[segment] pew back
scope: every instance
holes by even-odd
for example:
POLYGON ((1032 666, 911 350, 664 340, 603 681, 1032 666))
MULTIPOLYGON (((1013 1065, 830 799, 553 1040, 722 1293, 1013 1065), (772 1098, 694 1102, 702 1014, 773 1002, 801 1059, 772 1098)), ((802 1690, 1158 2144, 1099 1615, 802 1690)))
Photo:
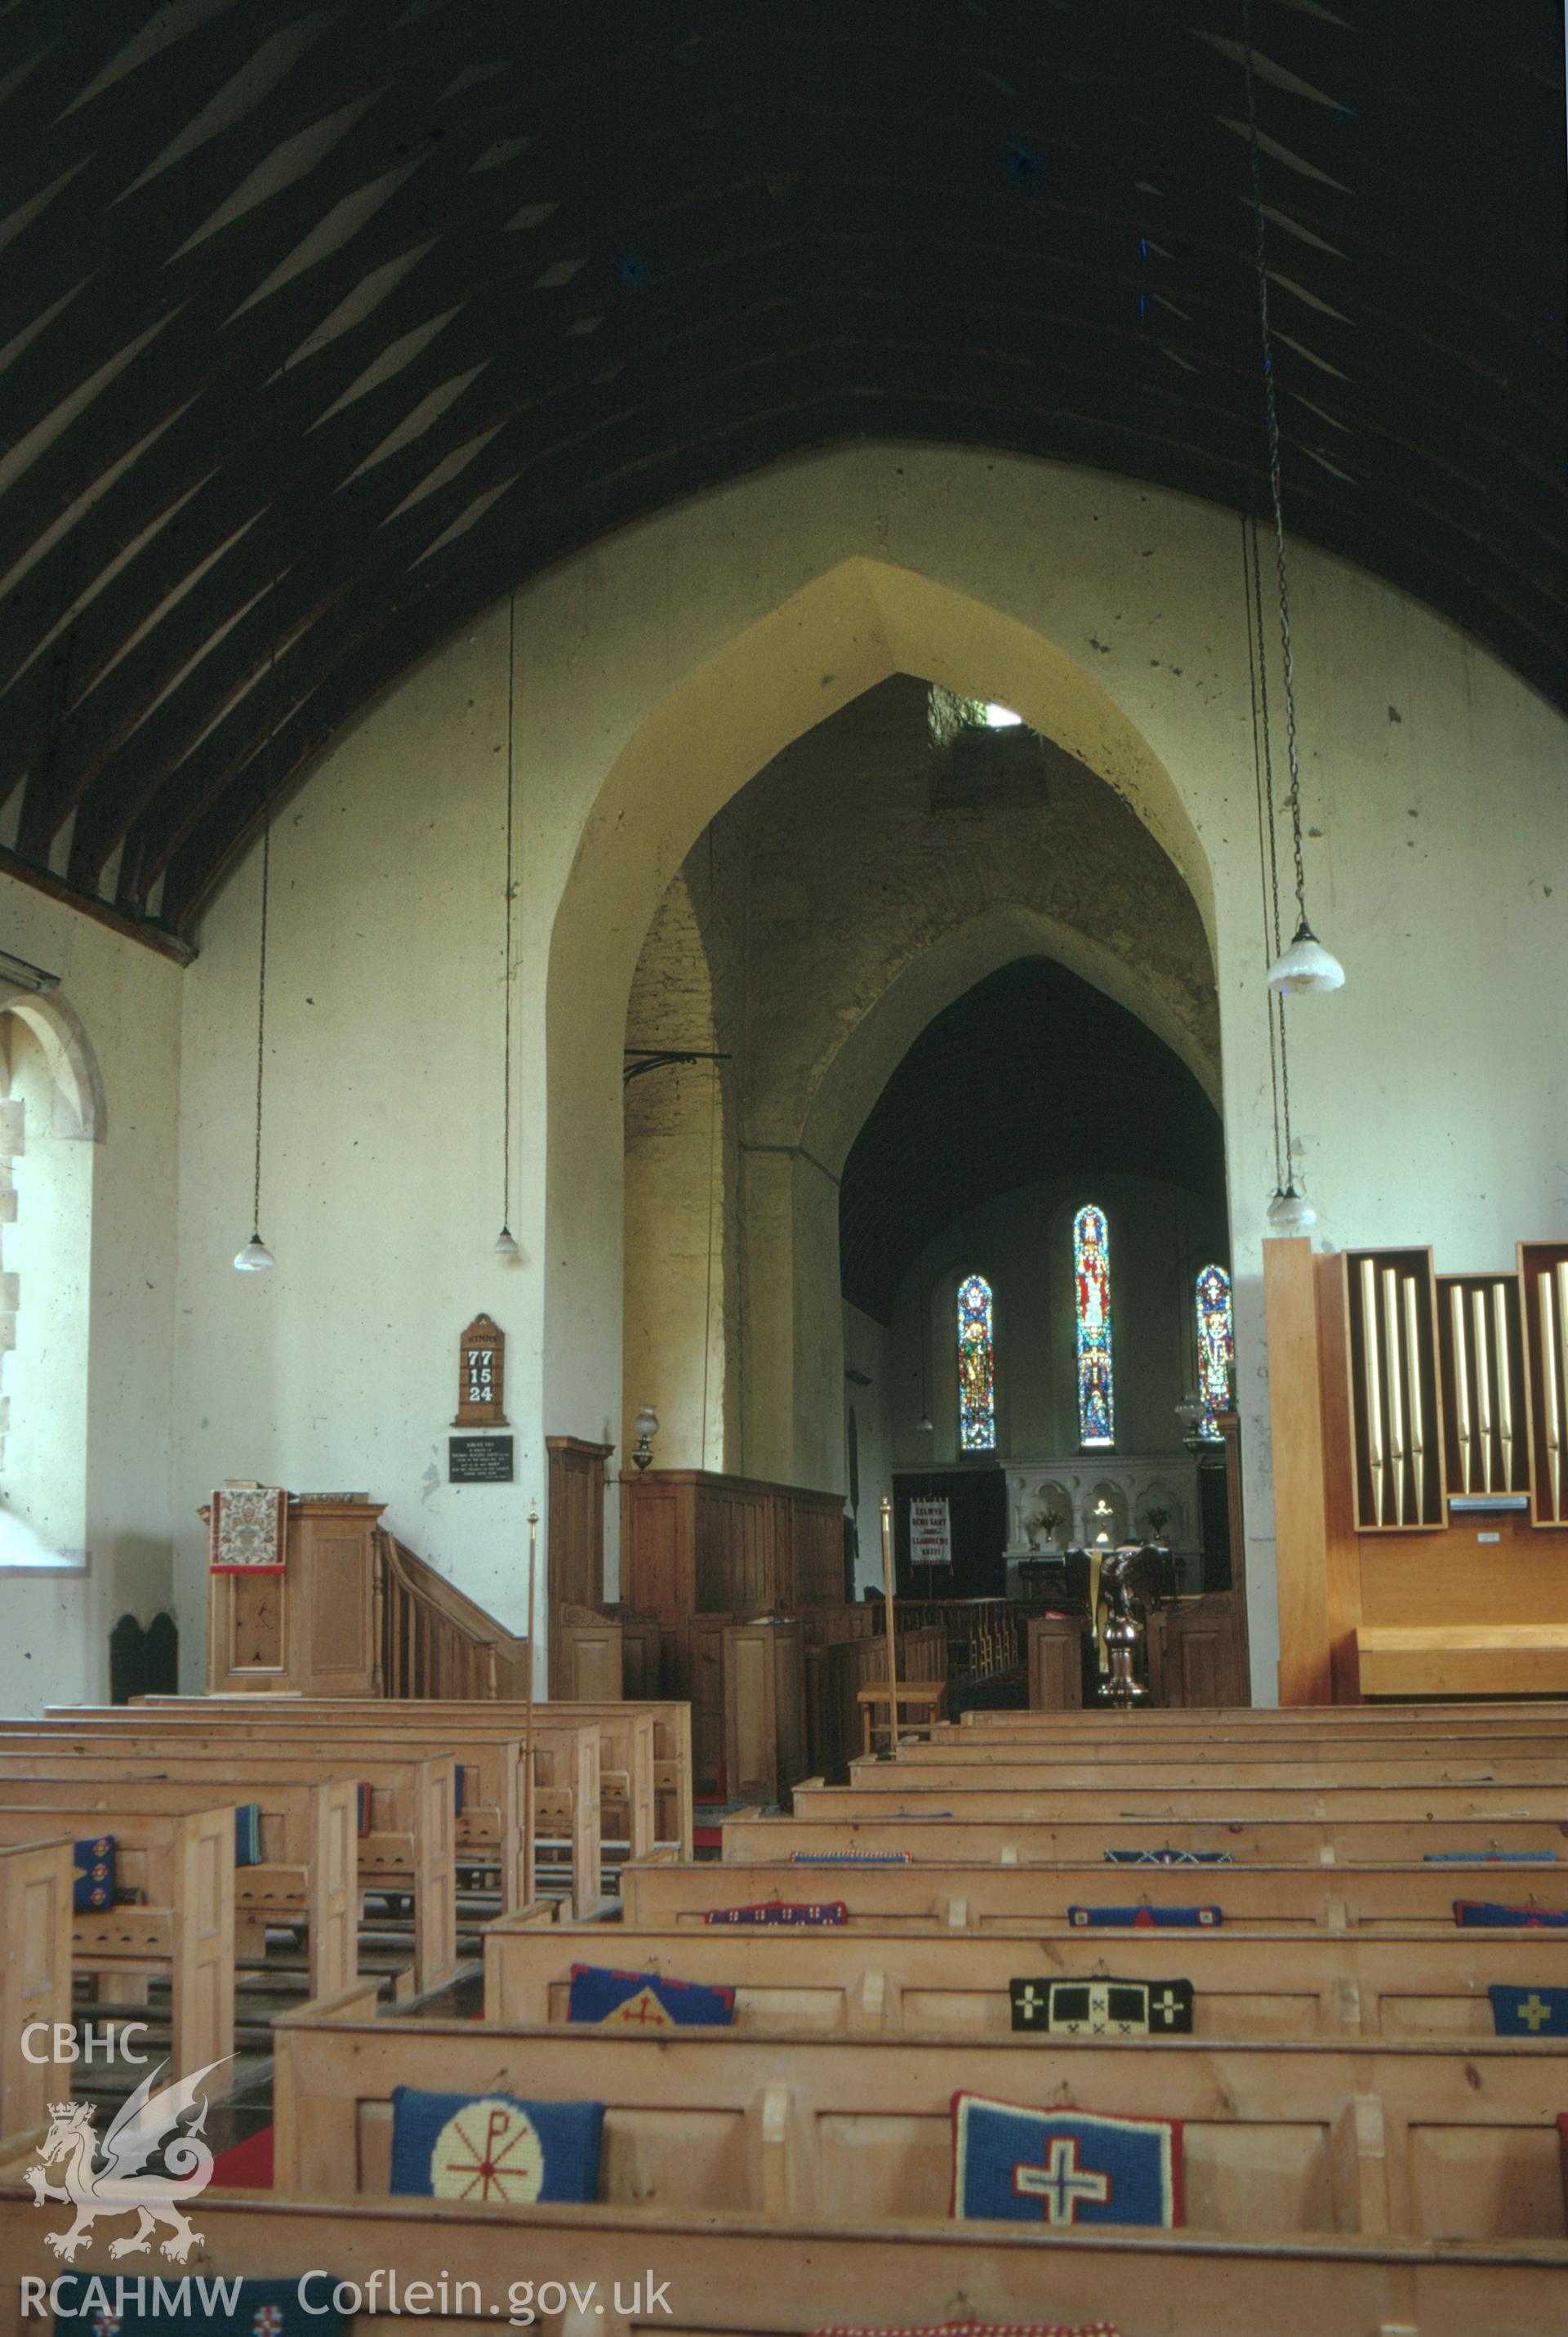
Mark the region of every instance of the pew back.
MULTIPOLYGON (((915 1861, 950 1861, 958 1853, 975 1863, 1076 1863, 1101 1859, 1107 1849, 1180 1848, 1232 1853, 1235 1859, 1265 1863, 1398 1863, 1430 1852, 1562 1852, 1566 1839, 1563 1821, 1553 1817, 1473 1816, 1365 1818, 1328 1814, 1277 1819, 1246 1811, 1187 1820, 1167 1801, 1144 1795, 1149 1807, 1142 1816, 867 1816, 837 1820, 774 1817, 744 1812, 723 1822, 724 1862, 789 1863, 794 1853, 812 1860, 813 1890, 825 1891, 832 1858, 909 1853, 915 1861)), ((1339 1796, 1323 1796, 1325 1813, 1339 1807, 1339 1796)))
MULTIPOLYGON (((706 1910, 784 1902, 837 1902, 848 1908, 850 1927, 993 1931, 1047 1936, 1071 1932, 1071 1906, 1222 1906, 1225 1927, 1240 1924, 1272 1933, 1418 1926, 1452 1931, 1456 1899, 1498 1900, 1550 1912, 1568 1909, 1568 1878, 1537 1869, 1398 1863, 1384 1866, 1241 1865, 1216 1870, 1153 1867, 1117 1871, 1096 1858, 1089 1863, 1005 1866, 962 1863, 789 1869, 774 1863, 687 1865, 658 1859, 623 1871, 622 1899, 628 1923, 702 1927, 706 1910)), ((1107 1955, 1127 1931, 1105 1932, 1107 1955)))
POLYGON ((1115 1976, 1154 1982, 1183 1976, 1194 1984, 1193 2035, 1212 2039, 1380 2038, 1446 2039, 1495 2035, 1487 1988, 1495 1983, 1568 1988, 1568 1934, 1427 1933, 1417 1930, 1271 1939, 1239 1931, 1007 1937, 872 1929, 727 1930, 579 1925, 547 1922, 537 1910, 488 1926, 484 1941, 485 2017, 504 2026, 566 2024, 573 1964, 600 1964, 735 1990, 734 2026, 778 2031, 900 2030, 928 2036, 1010 2035, 1009 1980, 1115 1976))
POLYGON ((389 2176, 393 2088, 607 2103, 600 2197, 689 2210, 715 2207, 862 2223, 898 2214, 945 2219, 950 2190, 950 2100, 959 2089, 1015 2104, 1183 2119, 1187 2221, 1203 2229, 1237 2234, 1354 2231, 1457 2238, 1560 2237, 1563 2225, 1557 2125, 1563 2061, 1528 2044, 1470 2039, 1457 2045, 995 2039, 979 2035, 957 2043, 899 2036, 790 2037, 706 2030, 659 2041, 628 2030, 502 2029, 489 2024, 367 2019, 357 1992, 285 2017, 277 2024, 277 2184, 290 2195, 385 2191, 389 2176))
POLYGON ((42 2022, 49 2029, 70 2022, 72 2011, 72 1845, 48 1820, 42 1821, 30 1841, 0 1843, 0 2151, 20 2146, 47 2120, 47 2099, 58 2084, 47 2058, 24 2049, 31 2024, 42 2022))

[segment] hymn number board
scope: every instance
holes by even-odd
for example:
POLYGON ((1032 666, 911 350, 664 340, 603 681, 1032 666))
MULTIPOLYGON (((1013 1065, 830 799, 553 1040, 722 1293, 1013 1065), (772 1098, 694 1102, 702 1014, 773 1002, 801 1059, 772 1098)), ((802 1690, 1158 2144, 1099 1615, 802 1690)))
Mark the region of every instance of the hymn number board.
POLYGON ((506 1426, 503 1397, 505 1336, 488 1315, 480 1315, 460 1335, 459 1405, 453 1423, 453 1427, 506 1426))

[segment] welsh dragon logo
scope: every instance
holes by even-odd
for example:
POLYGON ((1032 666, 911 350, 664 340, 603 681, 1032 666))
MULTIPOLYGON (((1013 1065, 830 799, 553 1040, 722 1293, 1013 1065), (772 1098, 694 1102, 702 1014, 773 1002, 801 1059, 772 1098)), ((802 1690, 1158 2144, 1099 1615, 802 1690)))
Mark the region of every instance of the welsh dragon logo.
POLYGON ((219 2061, 154 2094, 151 2089, 166 2063, 148 2075, 118 2112, 101 2142, 93 2133, 94 2106, 83 2103, 50 2104, 51 2123, 35 2164, 24 2176, 38 2205, 57 2200, 74 2208, 75 2219, 68 2232, 45 2234, 46 2245, 68 2263, 73 2261, 98 2215, 139 2215, 136 2232, 109 2244, 111 2260, 150 2251, 160 2225, 170 2231, 161 2250, 166 2259, 183 2264, 202 2239, 182 2213, 182 2204, 199 2197, 209 2180, 214 2158, 203 2133, 209 2105, 199 2090, 219 2061), (188 2127, 163 2139, 200 2098, 200 2112, 188 2127), (44 2171, 54 2166, 63 2168, 60 2183, 52 2185, 44 2171), (150 2171, 148 2161, 161 2156, 164 2171, 150 2171))

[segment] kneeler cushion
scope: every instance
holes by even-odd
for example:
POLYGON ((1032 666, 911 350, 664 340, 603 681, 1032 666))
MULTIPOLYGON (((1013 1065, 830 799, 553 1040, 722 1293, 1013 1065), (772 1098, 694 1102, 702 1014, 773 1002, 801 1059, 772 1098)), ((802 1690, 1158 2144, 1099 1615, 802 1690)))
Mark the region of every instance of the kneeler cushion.
POLYGON ((1170 1848, 1146 1849, 1107 1849, 1103 1853, 1104 1863, 1119 1865, 1191 1866, 1217 1865, 1232 1865, 1232 1853, 1228 1851, 1202 1851, 1170 1848))
POLYGON ((1135 1906, 1068 1906, 1068 1923, 1076 1928, 1215 1928, 1222 1923, 1222 1911, 1216 1905, 1166 1908, 1142 1904, 1135 1906))
POLYGON ((1094 2113, 1074 2108, 1040 2110, 959 2092, 952 2097, 953 2158, 952 2213, 955 2218, 1015 2220, 1054 2227, 1107 2225, 1171 2227, 1182 2223, 1181 2122, 1094 2113))
POLYGON ((340 2337, 346 2324, 330 2303, 338 2280, 322 2272, 302 2273, 294 2278, 229 2279, 215 2273, 185 2273, 159 2264, 166 2290, 183 2288, 190 2310, 163 2310, 142 2258, 120 2273, 80 2273, 76 2284, 76 2294, 92 2300, 76 2312, 53 2313, 53 2329, 80 2337, 102 2337, 102 2332, 160 2332, 160 2337, 340 2337), (145 2303, 135 2302, 138 2272, 146 2279, 145 2303), (301 2283, 306 2283, 306 2303, 299 2302, 301 2283), (107 2304, 93 2293, 102 2287, 107 2304))
POLYGON ((731 2025, 735 1989, 691 1983, 648 1972, 628 1971, 576 1963, 571 1966, 568 2019, 570 2023, 638 2029, 659 2029, 680 2025, 731 2025))
POLYGON ((1494 1902, 1459 1901, 1453 1903, 1456 1923, 1462 1928, 1568 1928, 1568 1912, 1554 1912, 1531 1907, 1514 1907, 1494 1902))
POLYGON ((101 1836, 73 1842, 73 1911, 91 1912, 111 1908, 113 1901, 115 1837, 101 1836))
POLYGON ((390 2187, 394 2195, 430 2195, 474 2203, 593 2202, 597 2200, 604 2104, 594 2101, 539 2102, 498 2094, 478 2097, 396 2087, 392 2095, 394 2118, 390 2187))
POLYGON ((236 1832, 235 1867, 245 1867, 259 1863, 261 1860, 259 1804, 249 1803, 237 1805, 235 1812, 236 1832))
POLYGON ((1013 1978, 1009 1981, 1012 2028, 1015 2032, 1121 2037, 1161 2036, 1193 2032, 1193 1987, 1190 1980, 1146 1980, 1102 1976, 1068 1979, 1046 1976, 1038 1979, 1013 1978))
POLYGON ((1541 2036, 1557 2039, 1568 2034, 1568 1989, 1551 1987, 1532 1988, 1508 1984, 1492 1984, 1488 1990, 1495 2033, 1500 2036, 1541 2036))
POLYGON ((880 1866, 913 1864, 913 1853, 907 1851, 815 1853, 794 1850, 790 1853, 790 1864, 794 1866, 880 1866))
POLYGON ((932 2325, 886 2329, 841 2328, 813 2332, 813 2337, 1121 2337, 1116 2325, 1107 2322, 1071 2325, 1057 2323, 1008 2324, 964 2320, 932 2325))
POLYGON ((732 1908, 707 1910, 703 1920, 709 1926, 793 1926, 813 1927, 844 1925, 848 1920, 847 1902, 768 1902, 732 1908))

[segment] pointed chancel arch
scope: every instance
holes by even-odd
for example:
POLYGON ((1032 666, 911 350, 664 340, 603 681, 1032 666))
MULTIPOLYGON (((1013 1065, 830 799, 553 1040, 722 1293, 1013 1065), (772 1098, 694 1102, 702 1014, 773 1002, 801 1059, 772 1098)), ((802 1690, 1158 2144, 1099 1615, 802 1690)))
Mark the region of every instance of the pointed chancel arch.
MULTIPOLYGON (((622 1347, 620 1076, 628 995, 642 944, 670 881, 709 819, 794 738, 878 682, 900 672, 1000 700, 1111 786, 1153 836, 1190 891, 1213 947, 1213 889, 1210 865, 1174 781, 1126 714, 1074 657, 1026 622, 943 580, 859 555, 843 561, 742 627, 653 708, 609 763, 580 835, 550 937, 547 986, 545 1330, 541 1345, 545 1415, 556 1421, 598 1419, 622 1347)), ((801 1243, 833 1255, 838 1161, 812 1153, 802 1124, 750 1130, 744 1168, 751 1222, 769 1227, 743 1294, 748 1336, 746 1472, 830 1484, 842 1468, 836 1277, 805 1289, 793 1267, 801 1243)))

